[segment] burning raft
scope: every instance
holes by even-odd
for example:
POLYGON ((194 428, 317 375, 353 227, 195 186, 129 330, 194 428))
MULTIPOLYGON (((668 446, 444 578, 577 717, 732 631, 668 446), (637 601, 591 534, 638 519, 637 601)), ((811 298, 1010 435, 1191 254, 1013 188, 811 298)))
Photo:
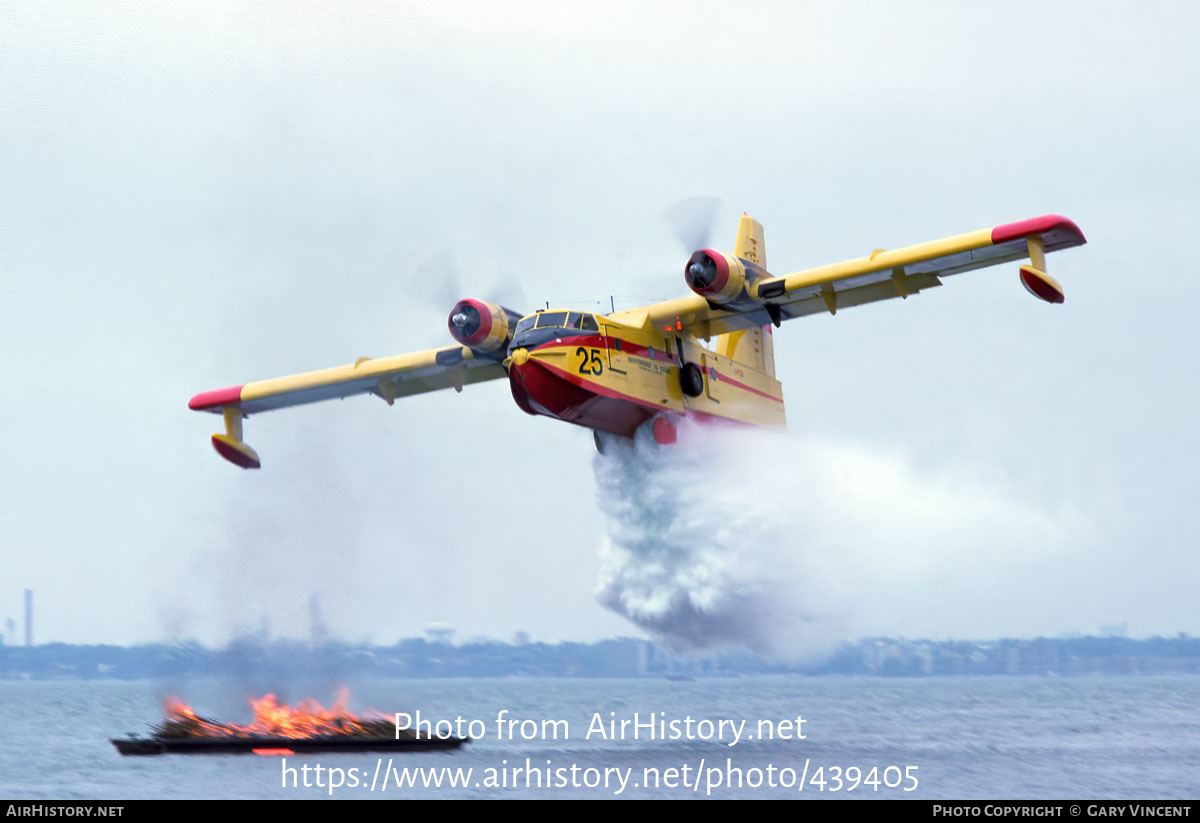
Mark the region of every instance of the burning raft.
POLYGON ((263 755, 285 755, 318 752, 422 751, 456 749, 469 738, 428 736, 401 729, 398 735, 393 721, 385 718, 365 719, 350 714, 345 708, 347 700, 344 692, 331 709, 325 710, 314 700, 303 701, 295 708, 280 704, 272 693, 252 702, 256 719, 249 725, 219 723, 196 715, 190 707, 175 698, 167 699, 165 720, 154 727, 151 737, 110 740, 122 755, 253 753, 263 755))

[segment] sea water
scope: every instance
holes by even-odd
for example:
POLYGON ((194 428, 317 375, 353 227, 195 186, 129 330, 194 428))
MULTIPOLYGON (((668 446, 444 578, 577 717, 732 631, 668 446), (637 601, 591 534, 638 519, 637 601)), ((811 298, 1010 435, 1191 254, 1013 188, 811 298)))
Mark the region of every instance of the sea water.
MULTIPOLYGON (((406 717, 472 723, 476 739, 457 751, 398 754, 119 756, 108 738, 144 733, 162 717, 163 684, 150 681, 11 681, 0 683, 0 797, 33 799, 288 798, 383 799, 409 797, 643 798, 659 797, 1011 799, 1022 798, 1196 798, 1200 793, 1200 676, 852 678, 848 677, 754 676, 691 680, 531 678, 365 681, 354 684, 353 708, 403 712, 406 717)), ((179 690, 197 710, 222 721, 248 722, 250 711, 230 706, 230 683, 198 682, 179 690)))

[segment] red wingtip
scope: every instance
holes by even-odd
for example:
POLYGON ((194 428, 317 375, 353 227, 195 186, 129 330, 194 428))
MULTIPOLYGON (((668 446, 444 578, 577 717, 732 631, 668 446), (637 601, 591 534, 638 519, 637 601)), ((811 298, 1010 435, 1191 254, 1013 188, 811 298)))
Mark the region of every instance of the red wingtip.
POLYGON ((189 408, 193 410, 204 410, 240 402, 242 385, 205 392, 195 395, 189 402, 189 408))
POLYGON ((991 234, 991 242, 995 245, 1036 234, 1044 235, 1055 233, 1055 242, 1047 242, 1046 250, 1052 250, 1052 246, 1059 248, 1086 244, 1086 239, 1082 232, 1074 222, 1063 216, 1051 214, 994 227, 991 234))

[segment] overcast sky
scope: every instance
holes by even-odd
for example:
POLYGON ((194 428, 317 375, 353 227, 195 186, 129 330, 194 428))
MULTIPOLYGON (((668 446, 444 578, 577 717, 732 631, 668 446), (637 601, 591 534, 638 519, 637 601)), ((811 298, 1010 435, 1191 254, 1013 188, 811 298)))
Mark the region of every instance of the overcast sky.
MULTIPOLYGON (((0 13, 0 616, 20 620, 22 588, 36 590, 36 640, 116 643, 194 638, 214 644, 251 627, 304 636, 310 595, 318 593, 331 632, 347 639, 389 642, 443 621, 468 636, 587 640, 642 631, 596 601, 606 526, 588 431, 518 411, 503 381, 386 404, 369 396, 251 418, 245 429, 265 468, 245 473, 219 459, 208 442, 220 419, 186 409, 194 392, 449 342, 438 286, 416 276, 426 259, 450 252, 472 294, 517 276, 533 305, 624 306, 683 294, 683 252, 662 217, 670 204, 698 193, 723 199, 716 244, 730 248, 742 209, 765 224, 768 267, 780 273, 1046 213, 1064 213, 1083 228, 1089 245, 1048 258, 1068 297, 1063 307, 1033 301, 1010 266, 964 275, 918 297, 790 322, 774 336, 791 432, 786 447, 762 452, 776 504, 790 512, 767 555, 823 559, 785 579, 797 598, 837 613, 842 633, 948 637, 1053 634, 1125 622, 1133 635, 1200 633, 1197 386, 1195 226, 1200 222, 1200 67, 1195 9, 1184 3, 385 3, 6 2, 0 13)), ((701 473, 687 491, 702 506, 722 487, 701 473)))

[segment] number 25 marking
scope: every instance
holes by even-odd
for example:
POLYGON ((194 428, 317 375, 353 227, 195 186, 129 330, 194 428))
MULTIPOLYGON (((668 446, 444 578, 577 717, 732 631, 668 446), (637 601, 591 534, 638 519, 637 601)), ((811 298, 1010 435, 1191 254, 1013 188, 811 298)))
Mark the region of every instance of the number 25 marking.
POLYGON ((603 370, 602 362, 600 358, 600 352, 596 349, 588 349, 582 346, 577 348, 576 355, 582 357, 578 370, 580 374, 585 374, 600 375, 603 370))

